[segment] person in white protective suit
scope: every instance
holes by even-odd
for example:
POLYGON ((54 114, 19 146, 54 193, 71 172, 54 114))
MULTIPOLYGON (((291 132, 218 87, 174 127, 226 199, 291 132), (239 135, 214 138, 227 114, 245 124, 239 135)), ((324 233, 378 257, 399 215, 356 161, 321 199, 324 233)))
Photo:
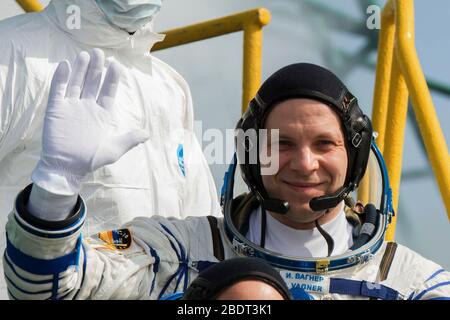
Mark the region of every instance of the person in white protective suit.
MULTIPOLYGON (((210 171, 194 133, 194 121, 192 101, 189 87, 183 78, 169 66, 149 53, 153 44, 163 40, 164 36, 153 32, 152 19, 162 5, 162 0, 142 0, 138 1, 122 0, 52 0, 43 12, 26 14, 0 21, 0 210, 4 212, 12 210, 12 203, 18 192, 30 183, 29 172, 36 166, 41 150, 43 119, 52 76, 57 64, 63 60, 68 60, 82 72, 90 65, 91 72, 84 78, 75 79, 76 84, 85 83, 86 88, 99 81, 105 62, 116 61, 122 68, 123 73, 115 102, 119 105, 120 120, 145 130, 151 138, 122 157, 115 163, 90 173, 81 183, 81 193, 91 212, 96 212, 87 218, 84 232, 89 234, 117 227, 137 216, 156 214, 184 218, 186 212, 202 215, 213 213, 220 214, 217 192, 210 171), (75 63, 77 55, 81 50, 90 53, 81 55, 75 63)), ((5 215, 0 215, 0 251, 5 248, 4 227, 7 219, 5 215)), ((7 298, 5 282, 0 280, 0 298, 7 298)), ((80 131, 80 142, 92 138, 80 131)), ((71 195, 71 190, 64 190, 64 194, 71 195)))
POLYGON ((117 116, 123 106, 113 102, 121 71, 115 63, 111 64, 102 87, 90 88, 95 92, 100 91, 98 98, 67 97, 67 85, 78 71, 72 70, 67 62, 62 62, 55 73, 45 118, 42 156, 33 173, 33 183, 19 193, 6 227, 8 242, 4 257, 5 274, 11 299, 158 299, 184 291, 200 272, 220 261, 238 256, 261 257, 277 268, 295 299, 450 299, 450 274, 437 264, 398 244, 384 241, 385 230, 393 213, 388 178, 382 157, 375 144, 370 120, 363 114, 356 99, 336 76, 322 67, 303 63, 290 65, 278 71, 265 81, 237 126, 237 156, 242 175, 251 192, 233 198, 236 159, 227 172, 222 195, 224 218, 209 216, 180 219, 157 216, 136 218, 119 229, 82 238, 80 230, 89 212, 82 197, 69 199, 56 193, 61 185, 72 185, 75 192, 79 187, 78 181, 89 172, 114 161, 148 137, 140 128, 129 123, 117 125, 117 116), (355 205, 352 195, 366 171, 369 176, 369 196, 363 205, 355 205), (277 129, 278 134, 263 136, 247 134, 250 129, 277 129), (37 186, 49 194, 44 199, 34 198, 33 193, 37 186), (92 132, 90 140, 80 141, 77 132, 92 132), (117 127, 125 134, 118 135, 110 129, 117 127), (257 161, 249 161, 256 149, 257 161))

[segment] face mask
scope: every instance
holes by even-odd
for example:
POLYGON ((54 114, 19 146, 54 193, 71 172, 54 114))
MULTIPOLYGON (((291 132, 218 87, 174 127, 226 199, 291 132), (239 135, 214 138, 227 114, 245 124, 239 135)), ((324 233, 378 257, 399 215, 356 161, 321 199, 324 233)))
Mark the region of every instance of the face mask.
POLYGON ((151 21, 153 17, 160 9, 162 5, 162 0, 95 0, 97 4, 104 13, 110 22, 120 28, 124 29, 129 32, 134 32, 151 21))

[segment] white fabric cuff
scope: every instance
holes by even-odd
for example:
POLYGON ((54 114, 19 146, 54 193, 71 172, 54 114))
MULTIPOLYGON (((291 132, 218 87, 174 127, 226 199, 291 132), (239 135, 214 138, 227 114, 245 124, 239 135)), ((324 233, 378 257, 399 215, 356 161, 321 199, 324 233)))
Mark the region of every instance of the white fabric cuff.
POLYGON ((35 184, 33 184, 30 196, 27 207, 28 211, 33 215, 43 220, 52 221, 59 221, 67 219, 77 202, 78 195, 60 195, 49 192, 45 189, 41 188, 35 184))
POLYGON ((77 195, 81 189, 81 180, 84 178, 81 176, 77 176, 67 171, 61 170, 47 164, 41 159, 33 171, 31 176, 31 180, 37 185, 41 188, 55 195, 72 196, 77 195))

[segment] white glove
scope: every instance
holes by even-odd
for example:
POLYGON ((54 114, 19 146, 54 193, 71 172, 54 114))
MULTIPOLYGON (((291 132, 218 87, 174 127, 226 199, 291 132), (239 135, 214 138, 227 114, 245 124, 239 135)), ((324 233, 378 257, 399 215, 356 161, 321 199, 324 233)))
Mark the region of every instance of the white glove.
POLYGON ((69 63, 65 60, 59 64, 53 76, 44 123, 41 158, 32 174, 32 179, 35 184, 49 192, 61 195, 73 195, 79 193, 81 180, 89 173, 105 165, 113 163, 128 151, 140 143, 145 142, 149 137, 148 133, 138 128, 121 128, 114 110, 114 102, 121 73, 118 63, 112 62, 108 68, 102 86, 101 81, 102 72, 105 59, 102 50, 94 49, 91 58, 87 52, 82 52, 78 55, 72 71, 69 63))

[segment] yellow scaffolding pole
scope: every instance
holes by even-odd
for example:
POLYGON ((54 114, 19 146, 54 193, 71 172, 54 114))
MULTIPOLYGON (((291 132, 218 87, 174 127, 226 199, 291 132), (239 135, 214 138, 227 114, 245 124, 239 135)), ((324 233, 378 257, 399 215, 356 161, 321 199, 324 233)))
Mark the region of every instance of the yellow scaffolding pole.
MULTIPOLYGON (((439 187, 447 212, 448 217, 450 220, 450 158, 447 145, 439 123, 427 84, 416 52, 414 40, 414 5, 413 0, 389 0, 383 11, 379 47, 379 57, 377 68, 373 113, 374 127, 379 133, 379 139, 378 143, 382 148, 389 174, 393 195, 393 202, 394 208, 397 212, 401 173, 404 136, 404 132, 406 121, 408 92, 411 97, 413 108, 431 165, 439 187)), ((395 217, 386 234, 386 240, 390 241, 394 239, 396 223, 395 217)))
MULTIPOLYGON (((261 83, 262 57, 262 41, 263 39, 262 28, 270 22, 271 18, 270 12, 264 8, 257 8, 228 16, 203 22, 188 26, 174 29, 163 32, 166 36, 163 42, 158 43, 153 47, 152 51, 156 51, 223 35, 236 32, 243 31, 244 35, 243 66, 243 81, 242 112, 244 112, 250 101, 255 95, 261 83)), ((15 0, 26 12, 39 11, 43 8, 39 1, 33 0, 15 0)))
POLYGON ((43 6, 41 5, 39 1, 35 0, 16 0, 16 1, 22 8, 25 12, 37 12, 43 10, 43 6))
POLYGON ((381 152, 383 152, 384 148, 387 115, 390 90, 390 84, 389 80, 391 76, 392 63, 394 52, 394 46, 395 26, 391 22, 393 18, 393 10, 388 10, 386 6, 382 12, 381 21, 381 28, 379 38, 375 88, 374 89, 372 120, 374 130, 378 132, 377 145, 381 152))
MULTIPOLYGON (((403 146, 404 140, 404 133, 406 124, 408 105, 408 90, 397 59, 394 59, 391 74, 390 81, 391 87, 389 93, 388 109, 385 132, 385 136, 384 155, 389 176, 390 184, 392 189, 392 193, 394 210, 397 211, 402 167, 403 146)), ((388 229, 386 236, 389 240, 393 240, 395 231, 397 216, 394 216, 388 229)))

